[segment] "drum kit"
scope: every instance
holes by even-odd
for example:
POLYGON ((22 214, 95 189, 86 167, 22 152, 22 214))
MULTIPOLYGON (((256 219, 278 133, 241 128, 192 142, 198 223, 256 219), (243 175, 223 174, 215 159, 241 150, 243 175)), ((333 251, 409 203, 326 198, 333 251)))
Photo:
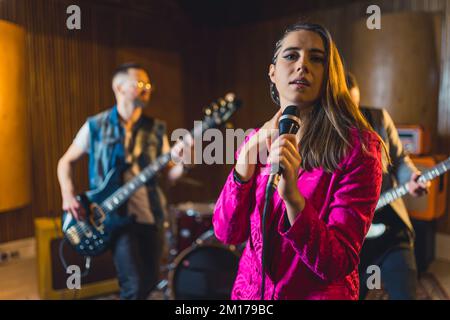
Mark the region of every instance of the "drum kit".
POLYGON ((225 245, 219 242, 215 236, 212 227, 212 217, 215 203, 200 203, 186 202, 169 207, 169 220, 166 226, 166 236, 168 247, 168 256, 167 263, 163 265, 164 278, 158 285, 159 291, 163 293, 165 299, 181 299, 185 300, 194 299, 229 299, 236 274, 240 257, 244 246, 225 245))

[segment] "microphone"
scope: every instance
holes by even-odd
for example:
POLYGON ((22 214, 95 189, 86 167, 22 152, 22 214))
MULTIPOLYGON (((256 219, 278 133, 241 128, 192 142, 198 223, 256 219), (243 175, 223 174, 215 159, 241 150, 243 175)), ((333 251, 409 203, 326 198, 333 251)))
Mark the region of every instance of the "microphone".
MULTIPOLYGON (((281 116, 279 120, 279 135, 288 134, 296 134, 300 127, 299 111, 297 106, 293 105, 286 107, 281 116)), ((276 172, 277 167, 272 167, 270 175, 268 182, 267 188, 271 188, 276 189, 281 176, 282 170, 281 164, 276 172)))
MULTIPOLYGON (((261 273, 261 300, 264 300, 265 292, 265 276, 267 265, 267 246, 271 244, 269 242, 268 244, 267 229, 266 225, 269 207, 274 193, 277 188, 283 169, 281 166, 277 167, 272 167, 265 192, 265 200, 262 218, 262 250, 261 273)), ((284 134, 296 134, 300 127, 299 111, 297 107, 292 105, 285 108, 279 120, 279 132, 280 136, 284 134)))

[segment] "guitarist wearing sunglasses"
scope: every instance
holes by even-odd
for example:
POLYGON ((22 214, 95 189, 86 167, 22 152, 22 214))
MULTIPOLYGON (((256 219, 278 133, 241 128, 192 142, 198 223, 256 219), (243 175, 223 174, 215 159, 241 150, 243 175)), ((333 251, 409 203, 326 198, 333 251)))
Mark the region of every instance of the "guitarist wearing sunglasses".
MULTIPOLYGON (((150 100, 152 89, 148 74, 142 66, 134 63, 127 63, 117 68, 112 79, 112 86, 116 100, 116 105, 105 111, 88 118, 79 131, 70 147, 59 161, 57 170, 63 202, 63 210, 70 212, 78 220, 86 219, 86 212, 76 197, 76 191, 72 177, 73 165, 85 155, 89 155, 89 184, 91 190, 99 188, 109 172, 115 168, 126 167, 117 187, 130 180, 160 155, 172 151, 174 156, 183 157, 183 147, 175 146, 171 151, 164 121, 144 116, 143 109, 150 100)), ((156 179, 152 179, 133 194, 122 208, 124 214, 133 216, 133 223, 125 227, 114 237, 111 248, 119 282, 121 299, 145 299, 154 288, 158 281, 161 255, 164 243, 163 229, 166 201, 156 179)), ((184 171, 184 164, 170 162, 164 172, 170 183, 181 177, 184 171)), ((188 144, 193 144, 191 139, 188 144)))
MULTIPOLYGON (((386 233, 375 239, 366 239, 361 251, 359 272, 360 276, 360 299, 364 299, 368 291, 366 282, 370 275, 366 271, 368 266, 373 265, 379 266, 381 270, 381 280, 390 300, 416 300, 416 290, 418 274, 414 252, 414 230, 402 198, 400 198, 375 213, 373 223, 383 223, 386 227, 386 233)), ((404 152, 398 133, 390 116, 386 110, 362 107, 360 109, 368 121, 385 142, 391 158, 391 164, 387 174, 383 174, 382 193, 397 184, 408 183, 408 191, 412 196, 417 197, 426 193, 430 183, 422 183, 417 181, 421 174, 408 156, 404 152)), ((347 72, 347 86, 354 102, 359 106, 360 98, 359 87, 353 74, 347 72)))

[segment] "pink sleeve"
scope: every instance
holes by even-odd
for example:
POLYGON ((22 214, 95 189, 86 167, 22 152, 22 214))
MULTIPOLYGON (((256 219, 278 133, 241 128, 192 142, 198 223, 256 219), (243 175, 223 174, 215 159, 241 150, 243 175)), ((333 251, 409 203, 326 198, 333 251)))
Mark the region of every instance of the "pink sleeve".
MULTIPOLYGON (((250 230, 250 224, 249 217, 253 199, 250 195, 254 195, 253 190, 256 172, 250 180, 244 183, 237 182, 234 177, 234 167, 227 179, 215 206, 213 218, 213 224, 216 237, 222 242, 228 244, 239 244, 247 240, 250 230)), ((258 130, 254 130, 245 139, 244 143, 237 149, 235 156, 236 160, 240 151, 245 144, 258 130)))
MULTIPOLYGON (((359 254, 366 234, 370 226, 376 205, 380 195, 382 174, 380 146, 378 141, 373 141, 368 146, 368 154, 364 154, 360 146, 354 150, 346 162, 341 174, 338 178, 337 185, 329 206, 326 210, 328 214, 327 222, 320 220, 318 212, 308 200, 302 212, 298 214, 292 226, 288 227, 289 223, 280 223, 278 227, 279 233, 288 240, 302 260, 314 273, 324 280, 331 281, 341 278, 352 272, 359 263, 359 254)), ((280 221, 287 221, 287 217, 284 218, 280 221)))

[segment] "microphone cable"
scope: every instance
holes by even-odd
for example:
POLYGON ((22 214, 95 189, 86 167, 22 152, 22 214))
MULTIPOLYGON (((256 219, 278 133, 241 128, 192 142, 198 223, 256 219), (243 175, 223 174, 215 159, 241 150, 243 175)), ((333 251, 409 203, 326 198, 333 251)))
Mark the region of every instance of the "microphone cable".
MULTIPOLYGON (((279 172, 273 172, 273 167, 271 170, 267 185, 265 191, 265 199, 263 212, 261 225, 262 229, 262 247, 261 270, 261 300, 264 300, 265 292, 265 277, 267 261, 267 249, 268 243, 266 225, 269 208, 272 202, 273 196, 280 180, 282 169, 280 164, 279 172)), ((297 106, 287 106, 279 120, 279 130, 280 136, 284 134, 296 134, 300 127, 299 111, 297 106)))

